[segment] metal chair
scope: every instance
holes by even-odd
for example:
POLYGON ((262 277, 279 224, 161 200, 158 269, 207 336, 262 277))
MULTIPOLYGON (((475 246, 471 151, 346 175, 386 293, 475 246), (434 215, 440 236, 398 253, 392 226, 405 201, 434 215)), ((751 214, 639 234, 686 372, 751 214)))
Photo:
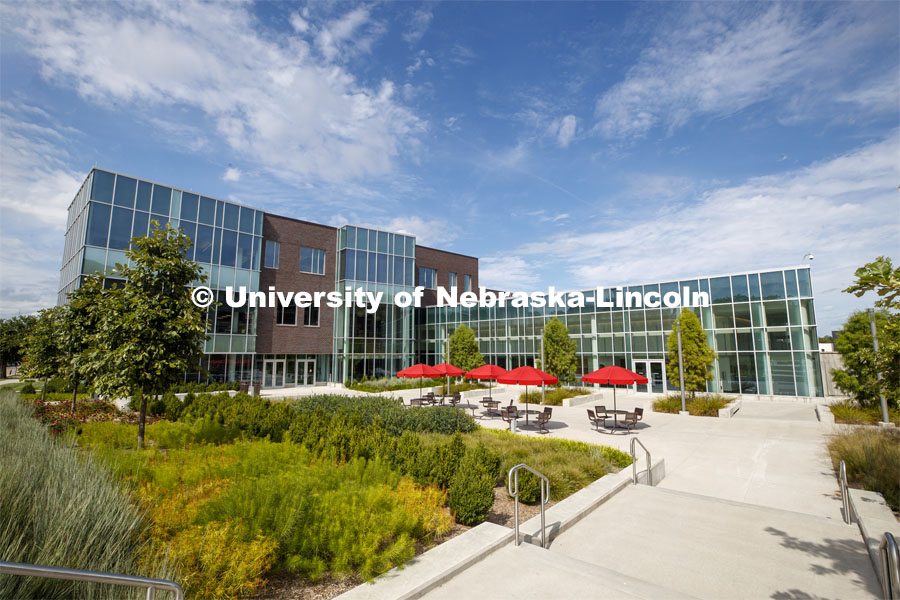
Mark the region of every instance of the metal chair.
POLYGON ((602 419, 596 416, 594 410, 588 409, 587 410, 589 420, 598 432, 601 422, 605 426, 605 421, 602 419))
POLYGON ((643 416, 644 410, 643 408, 635 408, 634 412, 636 416, 637 421, 641 421, 643 416))
POLYGON ((595 408, 596 414, 596 418, 603 421, 603 425, 605 428, 605 422, 609 419, 614 418, 614 415, 607 412, 605 405, 596 405, 595 408))
POLYGON ((621 421, 625 427, 629 430, 634 428, 638 420, 635 412, 627 412, 624 419, 621 421))
POLYGON ((549 431, 546 427, 546 424, 550 421, 552 413, 552 407, 545 407, 543 412, 538 414, 535 421, 539 428, 539 432, 544 433, 549 433, 549 431))
POLYGON ((513 406, 508 406, 501 409, 501 419, 508 423, 510 430, 511 428, 511 424, 514 419, 518 419, 519 416, 517 407, 513 406))

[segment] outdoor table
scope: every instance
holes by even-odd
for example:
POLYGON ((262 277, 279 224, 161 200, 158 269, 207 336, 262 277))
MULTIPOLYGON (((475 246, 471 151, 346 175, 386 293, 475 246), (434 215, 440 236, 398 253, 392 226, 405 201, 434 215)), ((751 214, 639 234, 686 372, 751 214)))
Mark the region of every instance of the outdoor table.
POLYGON ((410 406, 419 406, 419 407, 423 406, 427 403, 430 402, 425 398, 414 398, 410 400, 410 406))
POLYGON ((489 416, 498 416, 501 414, 498 410, 500 402, 499 400, 487 399, 483 398, 481 402, 486 409, 486 414, 489 416))
POLYGON ((617 420, 617 414, 626 414, 631 411, 620 409, 614 409, 605 411, 609 414, 613 414, 614 420, 614 428, 619 428, 617 420))

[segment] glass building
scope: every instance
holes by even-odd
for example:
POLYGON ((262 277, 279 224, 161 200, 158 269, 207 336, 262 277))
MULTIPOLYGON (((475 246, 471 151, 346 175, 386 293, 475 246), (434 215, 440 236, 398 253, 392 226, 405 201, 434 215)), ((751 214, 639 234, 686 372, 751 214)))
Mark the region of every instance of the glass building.
MULTIPOLYGON (((115 282, 115 264, 127 262, 125 254, 133 237, 146 236, 155 226, 164 227, 168 223, 181 228, 195 242, 187 257, 200 263, 207 278, 207 285, 217 291, 220 307, 211 306, 209 310, 205 352, 201 370, 217 380, 250 379, 256 343, 256 310, 246 308, 230 308, 224 302, 224 290, 227 285, 246 286, 252 291, 258 290, 261 252, 263 213, 248 207, 160 184, 94 168, 88 176, 69 208, 58 304, 66 303, 67 294, 79 286, 83 276, 98 272, 107 272, 107 286, 115 282)), ((197 380, 199 372, 187 374, 188 379, 197 380)))
MULTIPOLYGON (((807 397, 824 396, 809 267, 793 268, 627 286, 624 291, 661 294, 686 288, 709 293, 710 306, 693 308, 707 333, 707 342, 718 353, 706 391, 714 392, 807 397)), ((567 326, 570 336, 576 341, 580 375, 611 365, 624 367, 649 377, 649 385, 635 385, 636 392, 664 393, 675 388, 669 380, 666 359, 668 337, 681 308, 600 308, 589 302, 583 308, 474 308, 428 307, 417 329, 418 338, 423 341, 420 358, 432 365, 444 355, 449 335, 463 323, 474 330, 485 361, 510 369, 524 365, 534 365, 539 356, 544 323, 555 316, 567 326)), ((610 301, 608 288, 604 300, 610 301)), ((584 293, 590 298, 593 290, 584 293)))
MULTIPOLYGON (((472 327, 486 361, 510 369, 539 360, 541 334, 547 321, 555 316, 564 322, 576 344, 580 375, 608 365, 618 365, 646 375, 651 382, 634 388, 636 392, 664 393, 672 389, 666 362, 667 342, 680 308, 608 308, 589 303, 579 308, 472 308, 436 306, 436 287, 478 290, 478 258, 418 245, 414 236, 348 225, 338 228, 266 213, 240 204, 117 173, 92 169, 69 207, 58 300, 62 304, 86 274, 106 272, 108 286, 116 283, 115 263, 124 263, 131 240, 167 223, 182 229, 194 242, 187 257, 200 263, 219 304, 209 308, 205 354, 196 372, 185 374, 186 380, 254 380, 266 387, 319 384, 390 375, 416 362, 443 363, 448 336, 462 323, 472 327), (348 288, 385 293, 380 306, 373 314, 362 308, 229 308, 223 298, 228 285, 256 290, 303 291, 344 291, 348 288), (412 293, 417 285, 425 288, 423 308, 399 308, 393 303, 394 295, 402 291, 412 293)), ((664 294, 685 289, 709 294, 710 306, 694 308, 717 355, 708 391, 779 396, 819 397, 823 395, 810 270, 805 266, 627 286, 624 291, 664 294)))

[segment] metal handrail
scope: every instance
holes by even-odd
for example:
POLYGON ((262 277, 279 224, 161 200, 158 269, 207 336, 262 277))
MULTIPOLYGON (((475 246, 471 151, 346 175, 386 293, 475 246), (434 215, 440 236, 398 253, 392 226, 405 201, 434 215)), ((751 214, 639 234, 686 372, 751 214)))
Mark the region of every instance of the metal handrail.
POLYGON ((844 517, 845 523, 849 524, 853 522, 851 510, 849 487, 847 477, 845 461, 841 460, 839 470, 839 480, 842 500, 844 517))
POLYGON ((55 567, 0 561, 0 573, 12 575, 29 576, 87 582, 143 588, 147 589, 146 600, 154 600, 156 590, 173 592, 175 600, 184 600, 184 594, 181 586, 173 581, 142 577, 55 567))
POLYGON ((648 484, 652 486, 652 467, 651 454, 644 444, 637 438, 632 438, 630 444, 630 454, 632 458, 633 474, 633 484, 636 485, 637 481, 636 451, 635 444, 639 444, 644 450, 646 455, 648 479, 648 484))
POLYGON ((515 544, 516 546, 520 545, 518 509, 518 471, 523 468, 528 470, 541 480, 541 503, 540 507, 541 525, 541 547, 546 549, 545 524, 545 515, 544 506, 549 502, 549 481, 547 477, 524 463, 522 463, 510 468, 508 475, 508 491, 510 496, 514 498, 515 544))
POLYGON ((881 581, 884 600, 895 600, 900 599, 900 551, 893 535, 889 532, 885 532, 878 549, 881 569, 881 581))

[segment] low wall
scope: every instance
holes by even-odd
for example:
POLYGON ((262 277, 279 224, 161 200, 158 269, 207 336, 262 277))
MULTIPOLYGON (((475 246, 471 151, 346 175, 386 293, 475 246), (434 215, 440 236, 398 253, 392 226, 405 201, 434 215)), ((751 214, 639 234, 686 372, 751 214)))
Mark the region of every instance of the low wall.
POLYGON ((742 405, 742 401, 740 398, 736 398, 724 407, 718 410, 718 418, 730 418, 740 409, 742 405))
POLYGON ((885 532, 889 532, 900 542, 900 524, 880 493, 849 488, 851 515, 857 523, 868 550, 871 561, 880 580, 881 576, 881 563, 878 553, 879 546, 885 532))
POLYGON ((835 425, 835 418, 828 405, 822 404, 817 404, 815 408, 817 418, 821 422, 826 424, 835 425))

